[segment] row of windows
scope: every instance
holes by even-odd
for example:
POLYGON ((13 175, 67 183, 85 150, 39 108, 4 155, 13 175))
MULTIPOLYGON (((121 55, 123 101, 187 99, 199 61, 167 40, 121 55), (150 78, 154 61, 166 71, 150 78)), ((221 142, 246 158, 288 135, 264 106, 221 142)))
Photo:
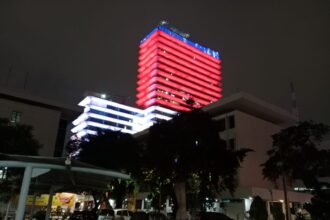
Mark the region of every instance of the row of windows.
MULTIPOLYGON (((158 48, 158 51, 162 52, 166 54, 167 53, 175 57, 176 60, 184 60, 182 61, 188 62, 188 65, 184 65, 187 67, 196 72, 196 67, 201 69, 205 71, 213 73, 214 72, 212 72, 208 69, 207 68, 210 68, 218 70, 215 67, 211 66, 206 63, 203 64, 208 67, 206 68, 198 65, 193 61, 191 63, 191 61, 178 56, 176 54, 166 51, 162 49, 158 48)), ((193 60, 196 60, 196 58, 197 57, 193 56, 190 58, 193 60)), ((167 58, 166 55, 163 57, 167 58)), ((200 61, 198 62, 202 62, 204 61, 200 61)), ((175 48, 174 50, 176 50, 175 48)), ((178 61, 174 61, 176 62, 178 61)))
MULTIPOLYGON (((195 78, 201 81, 211 85, 214 85, 214 83, 211 83, 213 82, 208 80, 213 78, 211 78, 206 76, 204 77, 199 77, 191 75, 194 79, 195 78)), ((182 72, 188 75, 190 75, 190 74, 186 72, 183 70, 181 70, 174 66, 158 60, 157 62, 159 62, 161 64, 168 66, 173 69, 174 69, 174 71, 182 72)), ((192 70, 190 71, 196 72, 195 70, 188 67, 185 68, 192 70)), ((176 64, 180 65, 182 64, 177 63, 174 61, 176 64)), ((185 80, 187 80, 186 78, 185 80)), ((218 81, 217 79, 216 81, 218 81)), ((203 86, 202 84, 201 86, 203 86)))
POLYGON ((88 121, 94 122, 102 124, 116 127, 124 129, 132 130, 132 126, 125 125, 113 122, 100 119, 94 118, 89 118, 88 121))
POLYGON ((113 106, 109 105, 107 105, 107 109, 109 109, 124 113, 131 115, 140 115, 140 116, 142 115, 138 113, 133 111, 128 110, 113 106))
POLYGON ((132 120, 132 119, 125 117, 113 114, 106 112, 101 111, 93 109, 92 110, 91 108, 90 113, 94 113, 100 115, 106 116, 112 118, 124 121, 131 122, 132 120))

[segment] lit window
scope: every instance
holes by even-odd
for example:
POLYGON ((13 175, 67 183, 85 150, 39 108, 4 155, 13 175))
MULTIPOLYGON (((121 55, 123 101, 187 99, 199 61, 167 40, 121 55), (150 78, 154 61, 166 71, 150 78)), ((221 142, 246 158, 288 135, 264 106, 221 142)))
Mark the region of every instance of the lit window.
POLYGON ((234 116, 229 116, 228 119, 229 124, 229 128, 235 128, 235 120, 234 116))
POLYGON ((3 179, 1 180, 6 179, 7 173, 7 167, 3 167, 5 168, 0 168, 0 179, 3 179))
POLYGON ((11 120, 9 120, 13 123, 19 123, 21 120, 22 112, 14 111, 12 111, 11 116, 11 120))

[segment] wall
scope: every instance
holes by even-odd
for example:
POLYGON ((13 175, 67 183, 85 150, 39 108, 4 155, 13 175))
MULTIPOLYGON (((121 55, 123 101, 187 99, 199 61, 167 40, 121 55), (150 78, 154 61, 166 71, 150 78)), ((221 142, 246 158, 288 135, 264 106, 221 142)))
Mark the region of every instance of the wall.
POLYGON ((262 167, 259 166, 266 161, 268 157, 266 153, 272 146, 272 135, 280 130, 280 127, 277 125, 239 111, 235 111, 235 124, 236 146, 238 148, 249 148, 254 150, 255 152, 249 153, 242 164, 240 171, 239 181, 241 186, 250 187, 256 187, 273 188, 273 184, 263 179, 262 171, 262 167))
POLYGON ((10 118, 13 110, 14 111, 22 112, 21 122, 19 123, 30 125, 34 128, 33 133, 35 137, 43 146, 39 151, 40 156, 53 156, 54 150, 57 134, 60 117, 60 112, 55 110, 40 107, 33 105, 26 104, 5 99, 0 99, 0 117, 6 118, 10 118))

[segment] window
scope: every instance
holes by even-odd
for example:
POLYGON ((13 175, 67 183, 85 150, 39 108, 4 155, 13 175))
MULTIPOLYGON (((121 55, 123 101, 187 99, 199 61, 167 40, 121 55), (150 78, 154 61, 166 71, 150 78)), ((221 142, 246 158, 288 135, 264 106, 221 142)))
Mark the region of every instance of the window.
POLYGON ((237 147, 235 146, 236 144, 235 138, 231 138, 233 139, 229 139, 228 144, 230 146, 228 146, 230 150, 233 150, 237 147))
POLYGON ((235 128, 235 119, 233 115, 228 117, 229 128, 235 128))
POLYGON ((137 199, 136 202, 135 208, 138 209, 142 209, 142 200, 141 199, 137 199))
POLYGON ((226 129, 225 120, 226 119, 220 119, 218 122, 219 127, 219 131, 221 132, 225 130, 226 129))
POLYGON ((11 121, 13 123, 18 123, 22 120, 21 119, 22 112, 16 111, 12 111, 11 116, 10 122, 11 121))
POLYGON ((3 167, 5 168, 0 168, 0 180, 2 180, 6 179, 7 175, 7 167, 3 167))

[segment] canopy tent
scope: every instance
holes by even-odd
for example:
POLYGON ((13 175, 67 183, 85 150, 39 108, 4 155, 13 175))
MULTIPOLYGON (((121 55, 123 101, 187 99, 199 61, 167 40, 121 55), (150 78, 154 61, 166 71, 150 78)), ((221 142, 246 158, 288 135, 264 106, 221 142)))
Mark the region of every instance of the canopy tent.
POLYGON ((38 192, 50 192, 46 216, 48 220, 50 211, 52 199, 52 195, 55 189, 57 191, 64 190, 68 192, 75 192, 84 189, 107 189, 109 182, 112 178, 129 179, 129 175, 114 171, 108 170, 67 158, 42 157, 38 156, 28 156, 1 154, 0 152, 0 167, 17 168, 24 168, 24 174, 19 197, 18 206, 16 211, 15 220, 23 220, 25 209, 25 204, 29 191, 38 192), (30 182, 32 178, 34 181, 30 182))

